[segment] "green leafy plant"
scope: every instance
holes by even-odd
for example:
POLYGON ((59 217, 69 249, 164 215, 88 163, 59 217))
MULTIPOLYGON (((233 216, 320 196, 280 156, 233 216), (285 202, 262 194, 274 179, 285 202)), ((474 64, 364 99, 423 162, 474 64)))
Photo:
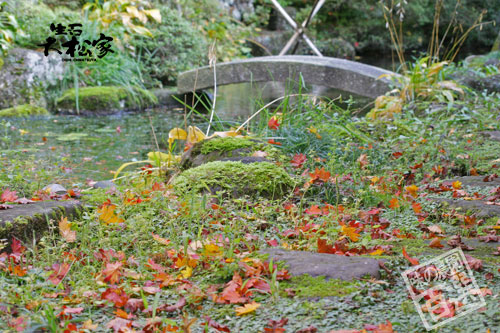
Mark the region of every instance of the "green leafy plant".
POLYGON ((6 3, 0 3, 0 51, 4 56, 7 51, 12 45, 14 41, 15 36, 21 32, 19 28, 18 23, 14 15, 8 12, 4 8, 6 3))

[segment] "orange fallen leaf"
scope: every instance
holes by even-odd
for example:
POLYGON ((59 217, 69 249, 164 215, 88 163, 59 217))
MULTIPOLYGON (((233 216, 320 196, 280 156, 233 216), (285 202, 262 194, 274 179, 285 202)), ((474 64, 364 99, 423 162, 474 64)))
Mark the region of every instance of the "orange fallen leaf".
POLYGON ((69 243, 74 242, 76 239, 76 231, 71 231, 71 226, 72 224, 68 222, 67 217, 62 217, 60 221, 59 222, 59 230, 61 237, 62 237, 69 243))
POLYGON ((356 228, 352 227, 348 227, 344 225, 343 224, 341 231, 342 234, 350 238, 352 242, 357 242, 359 238, 359 234, 357 233, 356 232, 356 228))
POLYGON ((418 194, 417 195, 417 191, 420 189, 415 185, 411 185, 406 187, 406 191, 413 197, 416 198, 418 194))
POLYGON ((237 315, 240 316, 245 315, 249 313, 254 312, 259 306, 260 308, 260 304, 254 301, 254 302, 246 304, 242 307, 237 307, 235 310, 237 315))
POLYGON ((452 183, 452 187, 457 190, 461 188, 462 187, 462 183, 461 182, 457 180, 458 181, 456 181, 452 183))
POLYGON ((406 251, 405 247, 403 247, 402 251, 403 255, 411 264, 415 266, 419 265, 419 263, 418 259, 412 258, 410 257, 406 251))
POLYGON ((433 238, 429 245, 429 247, 434 248, 442 248, 444 247, 441 243, 439 238, 435 237, 437 238, 433 238))
POLYGON ((125 221, 121 218, 115 213, 116 205, 112 204, 109 201, 105 203, 96 211, 99 215, 99 219, 107 224, 118 223, 122 223, 125 221))
POLYGON ((400 207, 399 200, 396 198, 392 198, 389 203, 389 208, 394 209, 396 209, 400 207))

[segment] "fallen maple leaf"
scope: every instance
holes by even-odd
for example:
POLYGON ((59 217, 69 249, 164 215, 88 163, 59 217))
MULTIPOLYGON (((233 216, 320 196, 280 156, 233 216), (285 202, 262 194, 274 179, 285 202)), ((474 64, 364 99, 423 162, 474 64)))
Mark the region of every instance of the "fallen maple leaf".
POLYGON ((71 267, 70 263, 65 263, 61 264, 55 263, 52 267, 53 273, 49 276, 48 280, 52 282, 54 285, 58 285, 64 278, 68 272, 71 267))
POLYGON ((254 301, 251 303, 246 304, 242 307, 237 307, 235 310, 237 315, 240 316, 248 314, 255 311, 259 306, 260 308, 260 304, 254 301))
POLYGON ((356 228, 352 227, 348 227, 344 225, 343 224, 341 231, 342 234, 350 238, 352 242, 357 242, 359 238, 359 234, 357 233, 356 232, 356 228))
POLYGON ((93 324, 91 319, 87 319, 89 320, 84 321, 82 326, 81 329, 84 330, 96 330, 98 326, 97 324, 93 324))
POLYGON ((415 185, 411 185, 406 187, 406 191, 413 197, 416 198, 418 196, 417 191, 420 189, 415 185))
POLYGON ((152 232, 151 233, 152 235, 154 240, 155 240, 161 244, 169 246, 168 245, 170 244, 170 240, 163 238, 158 235, 157 235, 152 232))
POLYGON ((419 265, 419 263, 418 259, 412 258, 410 257, 406 251, 405 247, 403 247, 402 252, 403 256, 413 265, 415 266, 419 265))
POLYGON ((116 262, 114 263, 107 263, 106 266, 105 271, 104 269, 102 273, 104 276, 104 281, 109 283, 114 284, 118 283, 121 275, 121 268, 124 264, 121 262, 116 262))
POLYGON ((422 207, 420 203, 414 202, 413 204, 412 202, 412 207, 415 214, 420 214, 422 211, 422 207))
POLYGON ((442 248, 444 247, 441 243, 439 238, 435 237, 437 238, 433 238, 429 245, 429 247, 434 248, 442 248))
POLYGON ((389 203, 389 208, 394 209, 396 209, 400 207, 399 200, 395 197, 391 199, 389 203))
POLYGON ((361 154, 359 158, 357 160, 359 163, 361 169, 364 169, 369 163, 368 157, 367 154, 361 154))
POLYGON ((269 129, 273 130, 277 130, 279 128, 280 124, 278 122, 277 118, 273 116, 269 119, 268 124, 269 129))
POLYGON ((452 183, 452 187, 457 190, 461 188, 462 187, 462 183, 461 182, 457 180, 458 181, 456 181, 452 183))
POLYGON ((475 295, 480 295, 484 296, 489 295, 493 295, 492 290, 488 288, 480 288, 478 289, 470 289, 469 292, 470 294, 475 295))
POLYGON ((17 200, 18 198, 17 194, 16 196, 16 191, 11 191, 7 188, 6 188, 0 197, 0 201, 5 202, 13 202, 17 200))
POLYGON ((71 226, 72 224, 68 222, 67 217, 61 217, 61 219, 59 222, 59 230, 61 237, 62 237, 69 243, 74 242, 76 239, 76 231, 71 230, 71 226))
POLYGON ((121 218, 114 212, 116 208, 116 205, 110 203, 109 198, 108 201, 101 206, 97 211, 99 215, 99 219, 107 224, 118 223, 122 223, 125 221, 121 218))
POLYGON ((209 326, 215 329, 220 332, 230 332, 230 330, 227 326, 220 324, 216 322, 208 316, 204 316, 204 319, 207 321, 201 326, 204 327, 209 326))
POLYGON ((132 322, 133 321, 117 317, 112 320, 106 325, 107 328, 111 328, 116 332, 129 332, 132 330, 130 330, 132 326, 132 322))
POLYGON ((300 154, 295 154, 290 163, 295 168, 301 168, 306 161, 307 159, 306 155, 299 153, 300 154))

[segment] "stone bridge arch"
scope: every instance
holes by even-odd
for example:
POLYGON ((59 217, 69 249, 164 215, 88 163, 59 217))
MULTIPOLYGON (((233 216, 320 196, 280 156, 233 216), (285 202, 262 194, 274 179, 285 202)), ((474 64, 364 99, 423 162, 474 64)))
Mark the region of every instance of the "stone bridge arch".
MULTIPOLYGON (((324 57, 290 55, 292 56, 278 56, 260 57, 238 60, 217 64, 217 86, 248 82, 267 82, 272 81, 285 82, 292 80, 300 83, 301 76, 305 83, 315 85, 338 89, 360 96, 372 98, 385 94, 390 88, 390 79, 381 75, 390 75, 395 73, 377 67, 343 59, 324 57)), ((177 87, 180 94, 212 88, 214 84, 212 67, 207 66, 184 72, 178 76, 177 87)))

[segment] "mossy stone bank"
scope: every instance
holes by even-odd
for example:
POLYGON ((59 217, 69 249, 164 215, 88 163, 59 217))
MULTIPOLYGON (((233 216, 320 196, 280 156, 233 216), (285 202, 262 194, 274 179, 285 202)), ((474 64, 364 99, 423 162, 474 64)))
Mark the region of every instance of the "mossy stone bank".
POLYGON ((79 113, 83 115, 106 115, 128 110, 136 110, 143 109, 157 105, 158 101, 154 94, 146 90, 136 87, 129 89, 124 87, 108 86, 101 86, 99 87, 83 87, 78 89, 78 93, 75 89, 66 90, 63 94, 57 101, 57 112, 67 114, 77 114, 76 101, 78 95, 79 113))
POLYGON ((23 104, 25 105, 20 105, 0 110, 0 117, 26 117, 36 115, 48 115, 49 113, 45 108, 31 105, 27 104, 23 104))

